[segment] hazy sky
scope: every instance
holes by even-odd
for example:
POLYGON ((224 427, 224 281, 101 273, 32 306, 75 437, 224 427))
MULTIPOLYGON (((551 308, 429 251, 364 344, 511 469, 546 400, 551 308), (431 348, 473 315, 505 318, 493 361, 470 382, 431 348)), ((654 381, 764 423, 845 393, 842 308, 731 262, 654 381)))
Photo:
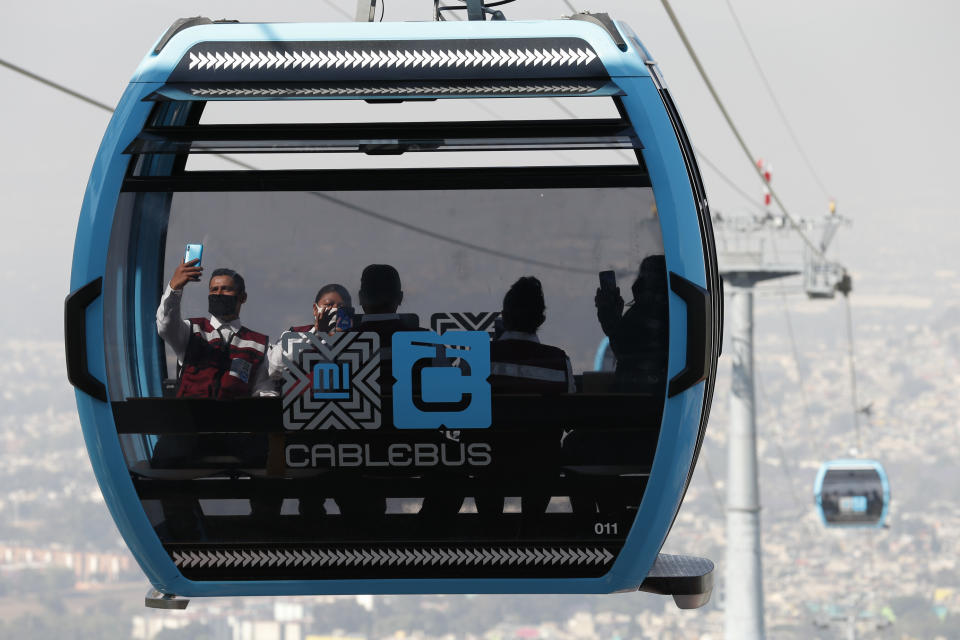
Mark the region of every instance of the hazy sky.
MULTIPOLYGON (((908 3, 885 0, 811 0, 801 3, 731 0, 791 122, 825 184, 855 225, 843 233, 835 248, 857 275, 861 292, 888 293, 886 271, 908 264, 923 271, 960 268, 953 245, 959 234, 950 191, 958 172, 960 77, 953 67, 960 51, 954 29, 960 22, 960 4, 945 0, 908 3)), ((17 313, 4 313, 0 326, 11 337, 59 336, 77 216, 90 167, 108 118, 107 114, 0 67, 2 95, 2 208, 8 244, 0 263, 0 279, 8 299, 20 302, 17 313)), ((0 57, 114 105, 142 56, 175 18, 194 15, 255 21, 341 21, 344 17, 322 1, 274 3, 214 0, 80 3, 42 1, 7 3, 0 27, 0 57)), ((752 149, 773 163, 775 185, 794 215, 820 214, 827 200, 804 165, 765 92, 724 1, 686 0, 673 7, 752 149)), ((758 183, 709 97, 658 1, 576 0, 577 8, 608 12, 632 25, 661 65, 696 146, 746 190, 758 193, 758 183)), ((522 0, 505 8, 509 18, 550 17, 569 12, 561 1, 522 0)), ((706 166, 703 170, 713 208, 729 212, 743 208, 742 200, 706 166)), ((387 0, 387 19, 426 19, 431 4, 428 0, 387 0)), ((354 2, 332 0, 352 14, 354 2)))
MULTIPOLYGON (((728 108, 754 152, 773 163, 775 187, 795 216, 818 216, 826 210, 827 198, 810 174, 779 119, 736 28, 726 2, 733 5, 794 128, 831 195, 854 224, 839 235, 834 253, 855 275, 854 317, 867 318, 866 306, 897 303, 896 318, 920 324, 930 320, 930 303, 939 310, 960 300, 959 228, 953 191, 960 178, 960 76, 955 67, 960 55, 960 3, 955 0, 807 0, 803 2, 760 0, 673 0, 674 8, 728 108)), ((109 116, 101 111, 0 67, 0 136, 4 153, 0 158, 0 227, 9 241, 0 258, 0 282, 8 311, 0 316, 1 341, 62 340, 63 299, 67 292, 77 219, 87 178, 109 116)), ((0 28, 0 57, 112 105, 116 103, 140 60, 175 18, 197 15, 253 21, 342 21, 344 16, 322 0, 271 3, 248 0, 100 0, 93 2, 37 1, 4 3, 0 28)), ((572 0, 578 9, 606 11, 631 25, 659 63, 696 147, 738 184, 759 199, 760 185, 710 98, 658 0, 572 0)), ((803 338, 843 340, 840 303, 807 303, 796 297, 795 328, 804 350, 803 338)), ((745 209, 744 200, 702 164, 712 208, 731 214, 745 209)), ((509 18, 555 17, 570 11, 558 0, 521 0, 504 8, 509 18)), ((768 298, 758 305, 758 345, 784 327, 782 311, 768 298)), ((427 19, 431 0, 387 0, 387 19, 427 19)), ((715 444, 725 425, 714 419, 705 456, 722 479, 724 451, 715 444)), ((33 375, 19 367, 0 377, 0 385, 16 386, 33 375)), ((861 366, 867 371, 879 354, 861 353, 861 366)), ((330 0, 352 15, 354 0, 330 0)), ((848 414, 845 390, 836 415, 848 414)), ((60 355, 45 373, 64 368, 60 355)), ((721 416, 726 399, 719 395, 714 402, 721 416)), ((695 485, 705 492, 707 485, 699 471, 695 485)), ((729 365, 721 364, 720 378, 729 378, 729 365)), ((4 410, 13 416, 18 407, 9 401, 4 410)), ((807 469, 797 476, 806 482, 814 471, 807 469)), ((60 354, 48 344, 39 354, 60 354)), ((839 348, 826 357, 845 358, 839 348)), ((870 386, 860 396, 872 401, 870 386)), ((68 393, 55 400, 68 403, 68 393)))

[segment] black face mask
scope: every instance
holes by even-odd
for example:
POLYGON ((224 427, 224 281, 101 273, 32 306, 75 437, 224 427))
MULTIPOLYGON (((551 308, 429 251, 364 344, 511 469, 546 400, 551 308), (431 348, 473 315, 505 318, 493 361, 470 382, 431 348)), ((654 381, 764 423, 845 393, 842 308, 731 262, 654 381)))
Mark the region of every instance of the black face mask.
POLYGON ((228 317, 236 315, 239 301, 239 296, 233 295, 211 294, 208 297, 208 310, 211 315, 218 318, 228 317))

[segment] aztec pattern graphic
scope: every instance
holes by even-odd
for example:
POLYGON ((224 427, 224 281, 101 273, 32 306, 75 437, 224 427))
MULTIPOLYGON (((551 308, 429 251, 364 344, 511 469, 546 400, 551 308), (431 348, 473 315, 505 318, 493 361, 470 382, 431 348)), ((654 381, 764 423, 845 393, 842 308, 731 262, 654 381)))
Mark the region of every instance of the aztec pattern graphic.
POLYGON ((456 566, 556 566, 590 566, 601 567, 609 564, 616 556, 606 548, 578 546, 537 546, 516 548, 504 547, 483 547, 461 548, 442 547, 428 548, 366 548, 226 549, 173 550, 170 555, 177 567, 183 569, 197 568, 316 567, 371 567, 380 566, 403 567, 456 566))
POLYGON ((599 77, 607 74, 596 52, 585 40, 569 38, 343 42, 204 42, 191 47, 169 78, 172 83, 202 79, 221 81, 261 81, 281 78, 318 81, 344 79, 425 78, 466 78, 479 76, 503 78, 518 77, 599 77))
POLYGON ((590 49, 533 49, 492 50, 488 49, 433 51, 368 51, 352 52, 315 50, 295 52, 284 51, 242 52, 216 51, 189 53, 189 68, 201 70, 238 69, 302 68, 427 67, 474 67, 582 65, 596 59, 596 54, 590 49))
POLYGON ((297 97, 338 97, 383 95, 387 96, 402 95, 481 95, 485 96, 506 95, 585 95, 600 90, 603 85, 599 83, 562 83, 545 81, 541 83, 532 82, 514 85, 499 83, 460 83, 431 86, 427 85, 401 85, 306 87, 227 87, 211 86, 190 88, 190 94, 197 97, 218 98, 243 98, 266 97, 274 98, 297 97))
POLYGON ((285 332, 281 337, 284 369, 282 387, 283 425, 287 430, 373 430, 381 427, 381 404, 378 378, 380 374, 380 340, 378 334, 371 332, 358 333, 354 332, 337 333, 331 336, 308 333, 285 332), (335 394, 316 394, 318 368, 335 368, 335 374, 346 372, 342 380, 337 378, 339 395, 335 398, 329 397, 335 394))
POLYGON ((493 336, 495 320, 501 315, 499 311, 483 312, 476 313, 462 312, 434 313, 431 317, 430 329, 440 335, 447 331, 484 331, 493 336))

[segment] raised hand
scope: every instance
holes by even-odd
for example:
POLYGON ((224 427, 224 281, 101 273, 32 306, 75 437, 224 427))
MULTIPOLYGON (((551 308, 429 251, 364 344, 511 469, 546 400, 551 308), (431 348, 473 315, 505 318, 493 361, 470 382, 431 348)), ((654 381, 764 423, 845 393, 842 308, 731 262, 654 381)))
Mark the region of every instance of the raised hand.
POLYGON ((169 284, 172 289, 179 291, 189 282, 201 280, 203 268, 198 266, 199 258, 186 263, 182 260, 175 270, 169 284))

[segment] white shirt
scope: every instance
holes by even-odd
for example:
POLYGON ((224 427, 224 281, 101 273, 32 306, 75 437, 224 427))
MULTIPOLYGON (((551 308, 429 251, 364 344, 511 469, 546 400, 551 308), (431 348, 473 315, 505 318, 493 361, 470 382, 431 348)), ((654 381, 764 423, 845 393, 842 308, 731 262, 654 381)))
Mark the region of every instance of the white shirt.
MULTIPOLYGON (((284 356, 291 360, 293 356, 291 349, 284 350, 283 339, 282 333, 280 339, 270 347, 267 357, 268 371, 268 377, 272 380, 277 381, 282 379, 284 370, 287 368, 284 362, 284 356)), ((323 344, 327 344, 323 333, 319 332, 315 324, 307 333, 321 336, 319 341, 323 344)), ((398 319, 400 315, 394 314, 382 314, 377 318, 384 319, 398 319)), ((363 316, 364 322, 369 317, 363 316)), ((383 357, 382 349, 381 351, 381 357, 383 357)), ((333 312, 327 311, 328 314, 333 312)))
MULTIPOLYGON (((284 355, 289 359, 293 357, 291 349, 284 351, 283 338, 281 334, 281 339, 269 347, 267 358, 268 377, 274 381, 280 380, 286 367, 284 363, 284 355)), ((313 334, 318 334, 315 326, 306 333, 313 334)), ((320 342, 326 344, 325 340, 321 337, 320 342)))
MULTIPOLYGON (((158 307, 156 318, 158 334, 173 351, 181 365, 191 336, 191 323, 181 317, 182 290, 174 290, 168 284, 158 307)), ((268 367, 264 361, 257 369, 252 385, 252 396, 277 396, 273 383, 268 376, 268 367)), ((228 345, 231 341, 234 335, 242 326, 239 318, 224 323, 214 316, 210 316, 210 323, 228 345)), ((272 350, 268 344, 265 361, 270 358, 272 350)))

